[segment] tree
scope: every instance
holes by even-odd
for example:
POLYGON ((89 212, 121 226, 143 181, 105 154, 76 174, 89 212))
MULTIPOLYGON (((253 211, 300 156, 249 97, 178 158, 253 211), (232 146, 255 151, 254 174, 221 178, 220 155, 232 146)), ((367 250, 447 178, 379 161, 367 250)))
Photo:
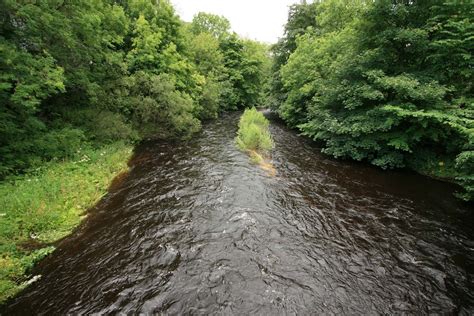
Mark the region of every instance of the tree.
POLYGON ((196 15, 195 15, 191 24, 191 29, 193 33, 197 35, 201 33, 208 33, 215 37, 220 39, 229 35, 230 33, 230 22, 226 18, 221 16, 202 12, 200 12, 196 15))
POLYGON ((198 14, 191 26, 187 26, 178 18, 169 0, 130 0, 26 1, 0 0, 0 178, 20 172, 54 158, 60 159, 74 155, 80 146, 99 146, 103 143, 118 141, 135 141, 141 138, 187 138, 200 127, 199 119, 215 118, 220 110, 257 102, 262 81, 261 55, 246 54, 243 43, 237 36, 229 34, 230 24, 225 18, 205 13, 198 14), (234 48, 237 59, 236 63, 230 59, 234 48), (222 49, 231 36, 229 50, 222 49))
POLYGON ((223 94, 223 103, 222 107, 229 110, 234 110, 249 107, 257 106, 263 103, 262 99, 264 82, 265 66, 268 66, 268 57, 266 46, 247 40, 240 40, 235 34, 221 41, 220 48, 223 53, 225 70, 225 78, 223 94))
POLYGON ((66 141, 56 142, 56 149, 48 145, 48 149, 40 147, 45 143, 43 139, 55 140, 49 136, 59 137, 61 133, 51 129, 51 118, 56 117, 60 107, 66 107, 63 97, 67 96, 69 105, 98 104, 98 98, 102 91, 100 83, 120 73, 120 61, 114 48, 122 43, 127 24, 122 10, 117 6, 89 0, 83 0, 74 2, 60 3, 51 2, 23 3, 15 1, 2 1, 0 5, 0 48, 1 62, 0 89, 1 107, 0 121, 2 137, 0 148, 1 155, 0 168, 0 176, 29 167, 42 159, 47 159, 67 153, 74 152, 73 144, 79 143, 71 138, 77 136, 80 140, 84 134, 67 126, 59 126, 57 130, 63 130, 66 141))
POLYGON ((198 72, 203 75, 205 81, 202 87, 202 92, 199 98, 198 105, 196 111, 198 116, 202 119, 207 119, 216 118, 220 109, 219 108, 221 101, 221 91, 223 87, 222 81, 224 80, 223 74, 225 70, 223 63, 223 55, 219 48, 219 40, 210 34, 204 32, 197 35, 190 36, 188 41, 189 45, 189 53, 193 61, 196 65, 198 72))
POLYGON ((472 34, 471 21, 473 6, 468 2, 416 1, 350 1, 328 0, 318 5, 317 29, 310 29, 296 40, 297 47, 279 73, 285 93, 278 111, 289 124, 321 143, 324 152, 337 157, 365 160, 383 168, 403 167, 407 166, 424 173, 458 180, 467 190, 465 197, 472 198, 473 182, 468 170, 472 164, 474 118, 472 108, 472 50, 471 40, 472 34), (449 69, 442 60, 450 60, 449 69))
POLYGON ((281 81, 280 72, 281 67, 287 62, 289 57, 296 49, 296 41, 298 37, 306 33, 308 29, 317 27, 316 17, 317 13, 318 2, 316 2, 309 4, 305 1, 299 4, 294 4, 290 6, 287 24, 286 22, 284 37, 279 39, 278 41, 271 49, 273 55, 272 76, 270 87, 271 103, 271 107, 275 109, 279 107, 286 97, 286 91, 281 81))

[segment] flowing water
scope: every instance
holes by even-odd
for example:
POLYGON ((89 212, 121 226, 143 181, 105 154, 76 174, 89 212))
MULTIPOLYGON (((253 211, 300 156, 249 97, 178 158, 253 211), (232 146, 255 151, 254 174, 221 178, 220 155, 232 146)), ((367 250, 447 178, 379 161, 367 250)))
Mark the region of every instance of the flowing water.
POLYGON ((406 172, 382 171, 363 164, 336 161, 324 156, 307 140, 274 121, 270 127, 276 144, 273 152, 274 176, 250 163, 248 157, 235 148, 234 143, 238 114, 233 114, 207 125, 201 135, 188 143, 147 143, 138 148, 129 175, 113 185, 109 194, 91 212, 89 219, 74 235, 59 244, 58 250, 33 271, 43 277, 9 303, 4 312, 11 315, 44 314, 152 314, 261 314, 265 315, 294 314, 425 314, 430 313, 469 314, 474 312, 474 212, 450 196, 454 189, 451 185, 406 172))

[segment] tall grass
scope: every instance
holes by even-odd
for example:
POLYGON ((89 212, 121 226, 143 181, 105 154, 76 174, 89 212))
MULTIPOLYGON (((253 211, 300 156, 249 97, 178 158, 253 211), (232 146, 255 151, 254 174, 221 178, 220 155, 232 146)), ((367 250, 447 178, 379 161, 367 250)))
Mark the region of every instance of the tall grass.
POLYGON ((79 224, 87 209, 92 206, 103 196, 112 180, 116 174, 127 169, 127 162, 132 152, 130 146, 118 143, 94 150, 90 149, 78 153, 77 159, 68 161, 48 163, 41 168, 25 176, 12 180, 0 183, 0 303, 12 296, 27 285, 28 272, 36 262, 54 250, 49 244, 66 236, 79 224))
POLYGON ((246 109, 240 119, 239 124, 239 129, 237 133, 236 141, 237 147, 241 150, 249 152, 252 159, 258 162, 262 160, 262 156, 266 156, 273 147, 273 141, 269 129, 269 122, 262 113, 257 111, 254 107, 251 109, 246 109))

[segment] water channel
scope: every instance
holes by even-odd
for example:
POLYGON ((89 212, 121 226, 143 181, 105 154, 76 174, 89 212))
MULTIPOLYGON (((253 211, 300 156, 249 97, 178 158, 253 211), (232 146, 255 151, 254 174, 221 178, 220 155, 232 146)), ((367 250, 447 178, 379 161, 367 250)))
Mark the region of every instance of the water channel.
POLYGON ((271 157, 277 173, 273 175, 251 163, 246 155, 235 148, 234 141, 239 114, 235 113, 207 124, 199 136, 186 143, 148 142, 138 147, 129 174, 115 183, 106 197, 91 211, 88 219, 72 236, 59 243, 57 250, 35 268, 34 274, 42 275, 41 279, 24 291, 6 307, 5 314, 17 315, 92 314, 257 314, 261 315, 298 314, 383 314, 474 313, 474 211, 451 196, 455 186, 403 171, 383 171, 361 163, 337 161, 321 154, 313 143, 273 119, 270 129, 276 144, 271 157))

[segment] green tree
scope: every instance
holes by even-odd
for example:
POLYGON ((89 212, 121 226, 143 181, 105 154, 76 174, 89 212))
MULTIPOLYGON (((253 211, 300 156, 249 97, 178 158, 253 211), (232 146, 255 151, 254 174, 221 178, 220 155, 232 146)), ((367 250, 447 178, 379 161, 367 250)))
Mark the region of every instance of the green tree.
POLYGON ((257 104, 261 94, 260 87, 263 82, 262 55, 235 35, 229 35, 230 25, 226 18, 204 13, 198 14, 191 25, 186 26, 179 18, 169 0, 129 0, 25 1, 3 0, 0 4, 0 177, 25 170, 46 160, 74 155, 79 146, 95 146, 120 140, 134 141, 144 137, 188 137, 200 127, 199 119, 215 118, 220 110, 257 104), (238 59, 231 61, 233 51, 238 59))
POLYGON ((286 93, 278 112, 290 125, 298 127, 305 134, 321 142, 325 152, 334 156, 368 161, 383 168, 401 167, 408 166, 424 173, 458 180, 465 186, 472 199, 471 155, 473 143, 472 80, 472 4, 467 2, 419 1, 350 1, 328 0, 318 5, 317 29, 309 30, 297 40, 297 47, 279 73, 286 93), (442 60, 450 59, 448 67, 442 60))
POLYGON ((191 26, 192 32, 197 35, 203 33, 208 33, 217 38, 222 38, 228 36, 230 33, 230 22, 224 17, 217 15, 208 13, 200 12, 194 16, 191 26))
POLYGON ((272 79, 270 83, 270 104, 272 108, 277 109, 285 99, 287 92, 284 87, 280 75, 280 70, 282 66, 286 64, 290 55, 296 50, 296 41, 298 37, 306 33, 309 29, 317 27, 316 17, 318 10, 317 8, 319 4, 318 2, 308 4, 306 1, 301 3, 291 5, 289 9, 288 19, 284 31, 284 35, 271 49, 273 56, 272 75, 272 79))
POLYGON ((223 55, 219 48, 219 40, 210 34, 204 32, 197 35, 192 34, 189 38, 189 53, 193 62, 196 65, 198 72, 204 76, 204 83, 202 87, 202 91, 198 101, 197 114, 201 119, 207 119, 216 118, 220 109, 219 108, 221 101, 221 91, 223 87, 222 81, 224 80, 223 73, 225 71, 223 63, 223 55))
POLYGON ((68 107, 84 104, 97 105, 102 91, 100 83, 117 74, 120 69, 120 58, 114 47, 122 43, 127 24, 121 7, 103 2, 84 0, 73 2, 61 3, 43 1, 33 2, 6 1, 0 2, 0 53, 1 57, 0 94, 1 101, 0 120, 2 139, 0 146, 1 157, 0 162, 1 175, 26 168, 40 160, 62 155, 67 152, 74 152, 73 144, 78 142, 70 137, 84 138, 82 133, 67 126, 56 126, 51 119, 56 118, 60 107, 68 107), (41 148, 44 139, 52 139, 46 134, 61 136, 55 129, 63 130, 65 138, 70 141, 58 142, 56 148, 41 148), (59 148, 64 145, 71 148, 59 148), (64 98, 69 99, 66 104, 64 98))
POLYGON ((268 57, 266 46, 246 40, 246 41, 239 39, 235 34, 221 41, 220 46, 224 56, 225 76, 223 95, 223 108, 230 110, 234 110, 248 107, 257 106, 262 104, 262 99, 264 81, 265 67, 267 64, 268 57))

